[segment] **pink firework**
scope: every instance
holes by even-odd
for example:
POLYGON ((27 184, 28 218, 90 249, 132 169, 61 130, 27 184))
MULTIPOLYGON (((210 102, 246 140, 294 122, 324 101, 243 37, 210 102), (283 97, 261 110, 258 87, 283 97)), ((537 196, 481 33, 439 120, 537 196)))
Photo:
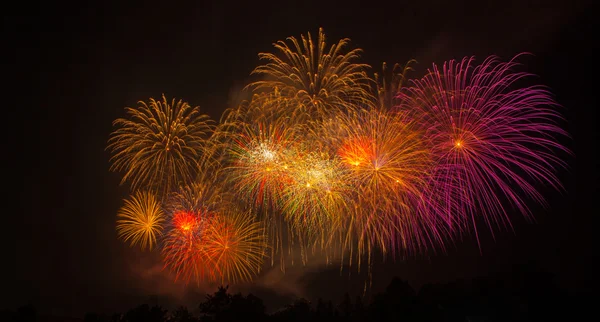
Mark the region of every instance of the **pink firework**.
POLYGON ((549 185, 555 188, 561 188, 555 173, 556 166, 564 166, 564 162, 556 155, 556 151, 567 151, 556 139, 567 134, 557 123, 561 118, 556 103, 547 89, 541 86, 520 87, 516 84, 532 74, 514 71, 517 56, 508 62, 500 62, 497 57, 491 56, 480 65, 473 65, 474 58, 465 58, 460 62, 452 60, 444 63, 441 70, 435 64, 426 76, 414 82, 399 95, 401 109, 414 113, 414 118, 421 123, 434 158, 434 168, 430 179, 433 193, 424 203, 424 208, 433 208, 456 232, 468 227, 476 228, 479 216, 491 230, 494 226, 510 226, 509 214, 512 208, 526 216, 531 215, 525 200, 530 199, 543 204, 544 200, 537 188, 541 185, 549 185))

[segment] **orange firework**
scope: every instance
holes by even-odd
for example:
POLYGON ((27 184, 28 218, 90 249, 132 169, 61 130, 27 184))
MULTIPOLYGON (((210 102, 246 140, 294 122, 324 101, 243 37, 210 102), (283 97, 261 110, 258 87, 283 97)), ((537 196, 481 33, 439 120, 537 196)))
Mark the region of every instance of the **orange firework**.
POLYGON ((206 230, 213 216, 211 213, 207 213, 188 211, 178 211, 172 215, 172 227, 167 234, 164 243, 162 251, 165 263, 165 267, 168 267, 175 275, 176 280, 181 279, 187 282, 194 278, 198 283, 205 278, 206 274, 210 273, 208 259, 203 254, 203 249, 206 239, 206 230))
POLYGON ((206 241, 206 231, 211 221, 216 215, 221 204, 220 191, 205 177, 204 180, 200 180, 193 184, 182 187, 169 198, 167 209, 171 215, 169 228, 164 241, 162 251, 166 268, 175 274, 175 278, 188 282, 193 279, 199 282, 206 279, 210 274, 209 260, 203 254, 203 248, 206 241))
POLYGON ((219 189, 214 183, 205 178, 203 182, 199 181, 191 185, 183 187, 171 197, 169 207, 172 214, 170 222, 170 228, 166 236, 163 248, 165 267, 175 274, 175 278, 187 282, 194 280, 199 283, 203 281, 226 281, 251 280, 259 271, 262 264, 263 254, 266 250, 265 233, 259 221, 255 223, 249 213, 235 213, 236 206, 231 203, 231 196, 219 189))
POLYGON ((407 79, 406 74, 413 69, 409 65, 417 61, 411 60, 403 67, 396 63, 390 70, 385 62, 383 64, 381 73, 374 73, 375 86, 378 102, 378 106, 381 110, 388 111, 399 104, 398 96, 402 87, 407 79))
POLYGON ((426 182, 431 164, 428 147, 423 144, 420 133, 400 114, 373 109, 369 111, 360 111, 338 116, 334 124, 326 124, 339 134, 331 141, 348 172, 347 177, 355 193, 353 197, 354 206, 348 216, 346 224, 342 225, 347 233, 345 238, 346 248, 357 241, 358 253, 369 252, 369 248, 378 247, 385 253, 389 250, 401 249, 410 251, 420 249, 430 243, 432 238, 437 238, 436 233, 432 234, 425 229, 425 222, 432 219, 427 214, 419 211, 423 200, 423 195, 428 193, 426 182))
POLYGON ((206 259, 210 261, 210 265, 213 279, 221 283, 230 282, 247 281, 251 280, 259 273, 263 263, 263 258, 267 249, 264 229, 260 222, 255 221, 249 212, 237 212, 234 210, 229 210, 213 219, 207 229, 205 242, 202 249, 206 259))

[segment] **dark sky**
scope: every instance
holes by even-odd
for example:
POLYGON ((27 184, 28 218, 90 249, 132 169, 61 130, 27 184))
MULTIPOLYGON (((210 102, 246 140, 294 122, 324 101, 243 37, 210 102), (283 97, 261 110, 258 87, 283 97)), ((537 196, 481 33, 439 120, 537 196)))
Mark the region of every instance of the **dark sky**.
MULTIPOLYGON (((374 291, 382 289, 396 275, 408 280, 413 286, 505 272, 528 263, 549 270, 569 292, 583 291, 592 279, 592 228, 597 206, 597 179, 596 88, 592 88, 592 20, 597 18, 589 3, 577 1, 515 1, 395 1, 387 5, 379 1, 346 1, 329 4, 324 1, 253 1, 245 3, 191 1, 179 6, 177 1, 145 1, 138 4, 50 5, 17 8, 3 16, 3 66, 7 101, 2 113, 8 134, 3 156, 8 190, 1 237, 8 256, 3 256, 0 308, 14 308, 30 302, 53 314, 80 315, 89 310, 115 312, 153 298, 160 303, 182 303, 196 301, 207 287, 188 287, 172 283, 160 270, 156 255, 142 254, 116 240, 115 215, 129 189, 119 185, 119 175, 109 172, 109 154, 104 150, 114 119, 124 116, 123 107, 163 94, 186 99, 216 119, 249 80, 259 52, 270 51, 272 42, 323 28, 331 42, 344 37, 352 38, 352 45, 364 49, 363 61, 378 69, 383 61, 392 63, 418 59, 413 76, 420 76, 433 63, 474 54, 480 60, 493 53, 507 59, 523 51, 535 54, 522 59, 528 71, 539 75, 538 82, 550 87, 564 110, 566 128, 574 139, 566 142, 576 157, 567 157, 569 168, 558 173, 565 187, 564 191, 543 190, 549 201, 547 209, 535 206, 536 223, 515 217, 515 232, 485 233, 481 251, 472 237, 450 246, 446 254, 430 254, 375 266, 374 291)), ((291 269, 285 277, 268 267, 255 283, 237 288, 263 295, 270 307, 280 306, 293 296, 322 297, 337 300, 347 291, 359 294, 365 279, 355 273, 340 275, 337 266, 327 270, 316 263, 305 269, 291 269)))

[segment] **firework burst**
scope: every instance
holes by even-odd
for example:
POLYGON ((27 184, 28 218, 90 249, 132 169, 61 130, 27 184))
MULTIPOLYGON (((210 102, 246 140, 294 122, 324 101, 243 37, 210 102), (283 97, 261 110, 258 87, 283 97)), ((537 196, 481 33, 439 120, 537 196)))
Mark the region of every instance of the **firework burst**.
POLYGON ((238 115, 244 115, 241 119, 235 122, 235 129, 230 130, 226 152, 227 160, 225 170, 227 180, 233 185, 233 191, 247 202, 253 204, 257 210, 263 207, 270 209, 276 208, 280 202, 281 192, 285 183, 289 182, 288 168, 289 164, 289 156, 294 152, 297 140, 293 126, 289 124, 287 117, 279 115, 277 108, 272 108, 273 100, 263 101, 258 97, 241 113, 237 111, 238 115), (248 120, 248 115, 254 116, 248 120))
POLYGON ((378 248, 385 253, 390 250, 418 251, 439 238, 431 229, 433 219, 430 213, 419 210, 425 195, 432 193, 426 183, 432 164, 429 149, 423 142, 422 135, 412 122, 408 121, 405 115, 376 109, 345 114, 340 114, 332 124, 325 124, 336 132, 331 144, 336 148, 338 156, 347 172, 347 182, 351 185, 353 206, 343 226, 346 233, 346 243, 356 242, 359 256, 369 249, 378 248))
POLYGON ((182 210, 175 212, 172 216, 170 229, 166 235, 162 251, 166 268, 175 274, 175 280, 181 279, 187 283, 194 278, 199 283, 212 273, 210 269, 210 260, 203 255, 204 246, 207 240, 206 231, 215 214, 209 212, 189 211, 182 210))
POLYGON ((111 170, 124 172, 121 184, 129 180, 133 189, 143 186, 152 189, 165 195, 178 185, 190 182, 194 177, 207 142, 206 138, 212 130, 211 122, 207 115, 201 114, 198 107, 192 107, 187 103, 181 100, 168 102, 164 94, 161 102, 151 98, 148 104, 140 100, 138 108, 125 108, 130 118, 114 120, 114 125, 118 127, 110 136, 108 148, 113 152, 111 170))
POLYGON ((220 191, 206 176, 204 181, 198 180, 192 184, 184 186, 170 196, 167 206, 168 211, 171 215, 168 228, 162 249, 165 267, 174 273, 176 280, 180 279, 186 281, 195 280, 199 283, 204 280, 208 280, 212 278, 209 259, 203 255, 204 248, 207 238, 207 230, 211 222, 217 215, 219 210, 223 203, 220 191))
POLYGON ((247 281, 251 280, 260 272, 267 247, 264 228, 262 224, 254 219, 251 213, 247 212, 241 212, 234 209, 229 209, 212 220, 206 232, 207 237, 202 249, 202 253, 205 258, 210 261, 211 269, 213 273, 213 279, 221 283, 229 282, 233 283, 241 281, 247 281))
POLYGON ((125 205, 118 210, 117 230, 119 237, 133 246, 138 245, 143 249, 148 248, 150 251, 157 243, 157 238, 162 235, 163 224, 165 220, 164 215, 159 202, 153 194, 146 192, 142 192, 138 191, 127 200, 125 200, 125 205))
POLYGON ((412 82, 412 86, 400 95, 402 109, 413 112, 414 117, 421 122, 436 163, 430 184, 436 193, 432 202, 438 211, 450 224, 458 218, 465 225, 476 225, 478 214, 488 226, 510 226, 509 210, 504 207, 507 203, 525 215, 530 214, 523 196, 527 196, 538 202, 543 202, 543 198, 536 188, 535 183, 548 184, 556 188, 560 187, 553 168, 564 165, 554 151, 565 150, 554 138, 567 134, 555 123, 561 118, 555 108, 556 104, 547 89, 540 86, 518 87, 516 83, 531 75, 513 71, 517 64, 514 59, 508 62, 501 62, 495 57, 489 57, 480 65, 473 65, 474 58, 464 58, 461 62, 451 61, 444 63, 441 69, 435 65, 424 78, 412 82))
POLYGON ((416 61, 411 60, 402 67, 400 64, 395 64, 390 70, 385 62, 383 64, 381 73, 375 73, 374 75, 376 95, 378 99, 378 106, 380 110, 388 111, 398 104, 397 96, 400 94, 400 90, 407 80, 407 73, 413 69, 409 66, 416 61))
POLYGON ((264 229, 260 222, 255 222, 249 213, 235 212, 236 207, 231 202, 230 194, 220 191, 215 183, 210 181, 199 181, 191 185, 180 188, 178 192, 173 194, 169 201, 169 207, 172 214, 170 221, 170 228, 166 236, 163 248, 163 255, 166 268, 173 272, 176 280, 180 279, 186 282, 193 280, 199 283, 203 281, 228 281, 233 282, 250 280, 260 271, 266 246, 264 229))
POLYGON ((330 157, 326 152, 299 152, 290 163, 290 172, 291 182, 285 186, 283 200, 283 211, 285 218, 291 225, 294 233, 300 240, 302 248, 319 245, 322 250, 334 241, 334 234, 329 233, 336 231, 339 226, 342 217, 346 212, 348 204, 349 186, 346 180, 346 172, 341 163, 336 157, 330 157))
POLYGON ((279 41, 273 45, 281 55, 270 53, 259 53, 259 59, 269 61, 264 65, 259 66, 251 73, 265 76, 265 80, 258 81, 248 85, 256 91, 264 90, 268 91, 279 90, 284 97, 292 99, 297 103, 295 108, 305 111, 312 116, 322 116, 336 110, 346 110, 373 98, 369 91, 370 80, 365 71, 368 65, 355 63, 359 56, 361 49, 345 50, 350 39, 343 39, 327 49, 324 31, 320 28, 316 45, 310 33, 306 36, 302 35, 300 41, 294 37, 287 38, 289 42, 279 41))

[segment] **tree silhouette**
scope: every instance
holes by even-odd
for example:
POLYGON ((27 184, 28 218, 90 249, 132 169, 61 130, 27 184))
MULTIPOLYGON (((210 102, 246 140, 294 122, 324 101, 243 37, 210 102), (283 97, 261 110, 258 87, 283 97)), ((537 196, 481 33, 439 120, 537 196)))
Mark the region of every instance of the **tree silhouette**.
POLYGON ((28 305, 21 307, 17 310, 17 314, 16 321, 19 322, 33 322, 37 321, 38 317, 37 311, 35 308, 32 304, 28 304, 28 305))
POLYGON ((190 313, 186 307, 180 306, 179 308, 172 312, 170 317, 169 322, 198 322, 199 320, 190 313))
POLYGON ((109 317, 104 314, 100 314, 92 312, 91 312, 84 314, 84 322, 108 322, 110 321, 109 317))
MULTIPOLYGON (((422 286, 418 293, 405 281, 398 278, 393 279, 384 292, 374 295, 369 303, 362 303, 366 298, 358 296, 353 304, 350 296, 347 292, 336 306, 329 300, 318 299, 313 307, 308 300, 301 298, 270 315, 265 314, 266 309, 262 299, 252 294, 245 295, 228 293, 228 286, 218 288, 215 293, 207 295, 204 301, 199 304, 201 316, 196 318, 186 307, 180 307, 167 316, 167 311, 156 305, 143 304, 130 310, 123 314, 114 314, 110 319, 108 316, 91 313, 85 315, 84 322, 184 322, 267 321, 271 322, 298 321, 320 322, 399 321, 430 321, 443 322, 492 321, 497 322, 512 321, 579 321, 575 317, 588 307, 593 308, 595 304, 584 300, 593 301, 593 296, 585 294, 571 296, 558 287, 552 275, 529 267, 517 268, 513 272, 466 281, 460 280, 447 283, 429 284, 422 286)), ((17 311, 0 310, 0 321, 20 322, 39 321, 63 321, 64 318, 40 316, 32 305, 20 307, 17 311)))
POLYGON ((349 320, 352 314, 354 309, 353 306, 349 293, 346 292, 342 300, 342 301, 338 307, 340 315, 340 317, 346 320, 349 320))
POLYGON ((285 309, 279 311, 272 316, 273 321, 309 321, 311 314, 310 302, 303 298, 295 300, 293 304, 288 305, 285 309))
POLYGON ((202 314, 201 321, 261 321, 266 320, 265 307, 261 299, 251 294, 245 297, 240 293, 233 295, 228 294, 228 286, 224 287, 221 286, 213 295, 207 295, 206 300, 200 304, 200 310, 202 314))
POLYGON ((417 319, 417 300, 416 293, 412 287, 406 282, 398 278, 394 278, 390 284, 389 284, 384 293, 376 295, 369 309, 371 317, 379 321, 395 321, 399 319, 399 317, 405 317, 408 321, 417 319))
POLYGON ((166 317, 167 310, 163 310, 160 306, 154 306, 150 307, 146 304, 142 304, 142 305, 130 310, 122 317, 121 322, 164 322, 166 317))
POLYGON ((331 301, 326 302, 319 298, 317 302, 316 308, 315 311, 315 320, 318 321, 331 321, 337 318, 337 312, 334 312, 333 305, 331 301))
POLYGON ((220 286, 217 291, 212 295, 206 295, 206 301, 199 304, 200 311, 202 315, 201 320, 204 321, 219 321, 219 318, 230 304, 231 302, 231 295, 227 291, 229 286, 224 287, 220 286))

